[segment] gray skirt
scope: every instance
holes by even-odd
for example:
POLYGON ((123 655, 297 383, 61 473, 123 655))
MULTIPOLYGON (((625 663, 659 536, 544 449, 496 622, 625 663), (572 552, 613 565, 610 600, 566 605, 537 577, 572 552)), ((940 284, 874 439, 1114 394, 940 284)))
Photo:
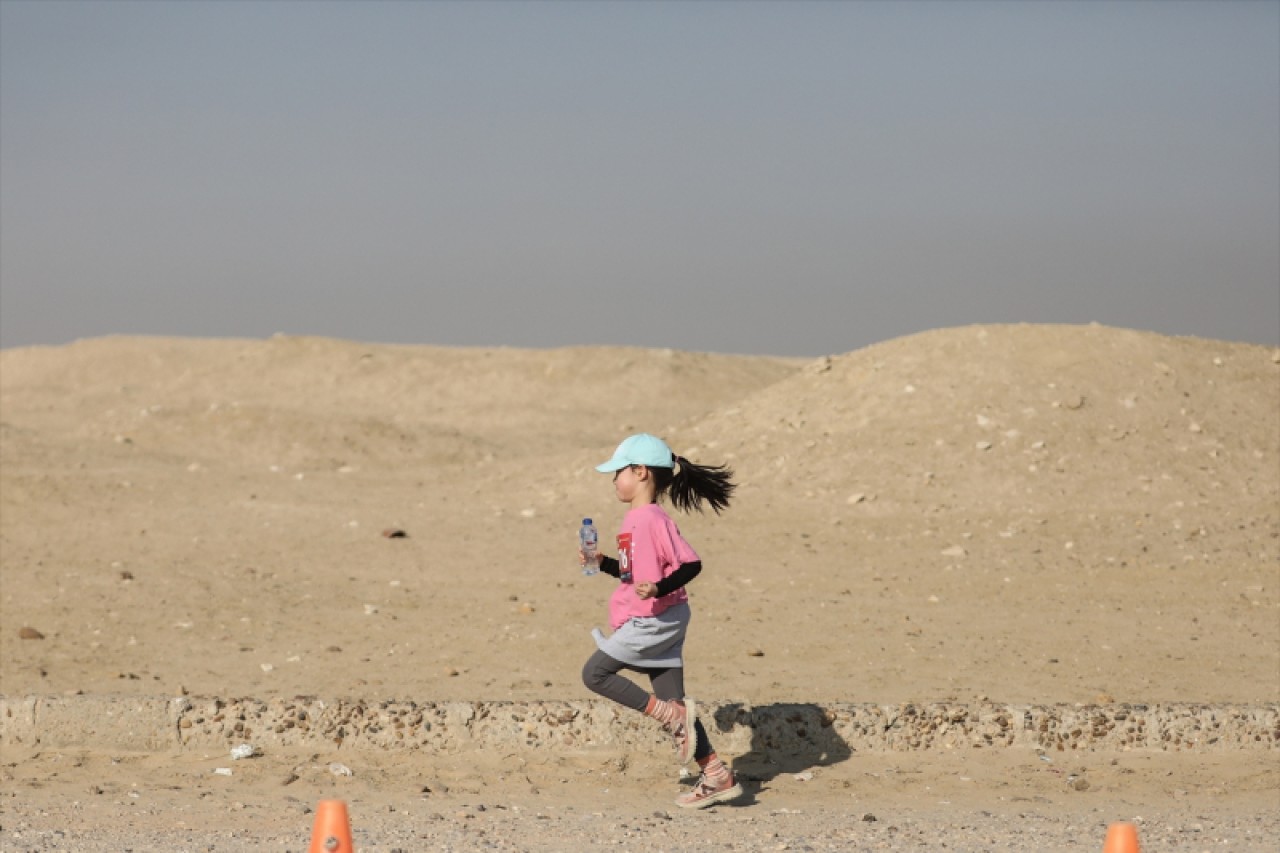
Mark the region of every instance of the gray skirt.
POLYGON ((683 666, 682 652, 685 638, 691 615, 688 603, 678 603, 654 617, 633 617, 607 637, 598 628, 591 631, 599 649, 611 657, 631 666, 666 668, 683 666))

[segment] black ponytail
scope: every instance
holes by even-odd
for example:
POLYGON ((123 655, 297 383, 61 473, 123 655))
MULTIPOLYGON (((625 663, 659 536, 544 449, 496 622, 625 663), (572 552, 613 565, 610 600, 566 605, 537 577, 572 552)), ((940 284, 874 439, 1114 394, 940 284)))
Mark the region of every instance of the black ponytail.
POLYGON ((674 456, 675 468, 649 468, 655 479, 656 496, 669 494, 673 506, 680 511, 696 510, 702 513, 704 501, 718 514, 728 506, 737 485, 732 481, 733 471, 727 465, 715 466, 699 465, 679 456, 674 456))

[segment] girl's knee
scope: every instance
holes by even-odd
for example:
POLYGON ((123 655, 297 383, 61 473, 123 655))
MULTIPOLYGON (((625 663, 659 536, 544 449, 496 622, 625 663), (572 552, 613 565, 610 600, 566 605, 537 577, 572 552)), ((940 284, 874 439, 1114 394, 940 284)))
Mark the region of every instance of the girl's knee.
POLYGON ((584 685, 593 692, 598 694, 602 694, 604 684, 608 677, 609 673, 599 668, 592 659, 585 664, 582 671, 582 680, 584 685))

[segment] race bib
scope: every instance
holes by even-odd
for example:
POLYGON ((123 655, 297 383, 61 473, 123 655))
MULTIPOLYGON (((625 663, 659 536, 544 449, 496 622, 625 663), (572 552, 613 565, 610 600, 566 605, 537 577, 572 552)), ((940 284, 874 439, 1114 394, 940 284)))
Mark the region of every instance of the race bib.
POLYGON ((630 532, 617 534, 617 540, 620 580, 625 583, 632 583, 632 569, 633 549, 632 536, 630 532))

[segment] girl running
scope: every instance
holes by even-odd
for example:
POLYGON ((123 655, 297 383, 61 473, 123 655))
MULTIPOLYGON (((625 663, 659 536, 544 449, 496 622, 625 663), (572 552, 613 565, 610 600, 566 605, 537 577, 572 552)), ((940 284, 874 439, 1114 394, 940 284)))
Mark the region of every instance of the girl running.
POLYGON ((598 471, 612 474, 617 499, 630 505, 617 536, 618 558, 600 557, 600 571, 620 580, 609 601, 611 636, 593 630, 598 649, 583 667, 583 681, 590 690, 657 720, 673 737, 681 764, 695 759, 702 772, 694 788, 676 799, 677 806, 698 809, 738 797, 744 792, 731 771, 718 757, 697 714, 696 702, 685 696, 682 651, 691 613, 685 586, 701 572, 701 560, 657 501, 666 495, 677 510, 702 510, 705 502, 718 514, 727 507, 735 487, 729 467, 698 465, 673 454, 664 441, 649 434, 634 434, 621 443, 610 460, 596 467, 598 471), (623 668, 649 677, 652 694, 619 673, 623 668))

